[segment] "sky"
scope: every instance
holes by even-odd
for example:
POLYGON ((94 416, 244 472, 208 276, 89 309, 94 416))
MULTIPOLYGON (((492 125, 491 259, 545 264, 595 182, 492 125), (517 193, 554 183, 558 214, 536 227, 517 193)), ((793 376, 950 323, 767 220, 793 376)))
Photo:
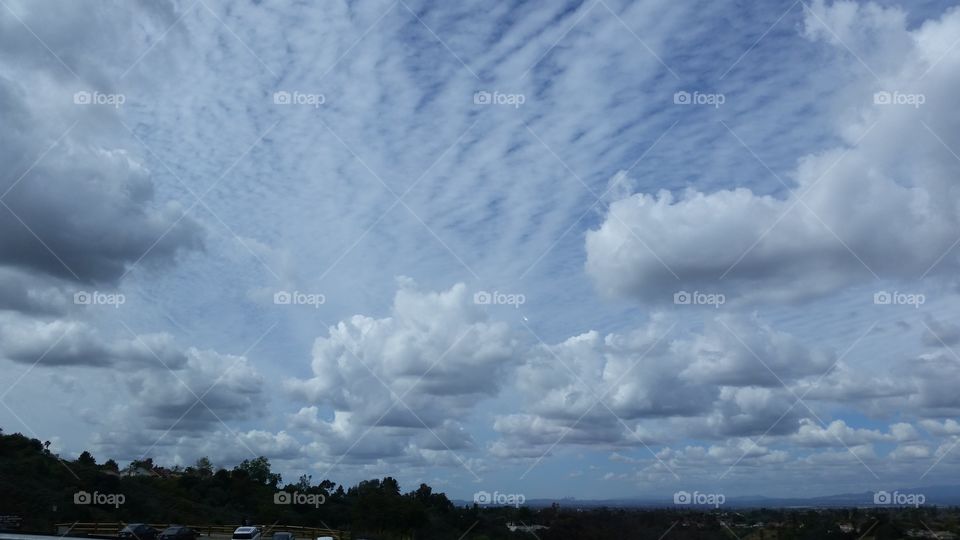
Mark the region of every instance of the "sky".
POLYGON ((344 484, 390 475, 412 490, 420 481, 467 501, 480 492, 556 498, 669 497, 678 490, 735 495, 814 495, 952 484, 960 471, 960 324, 958 320, 960 253, 960 9, 952 2, 773 1, 750 5, 736 1, 437 2, 406 0, 297 2, 0 0, 0 428, 49 441, 58 454, 188 465, 204 455, 223 468, 263 454, 289 482, 303 473, 344 484))

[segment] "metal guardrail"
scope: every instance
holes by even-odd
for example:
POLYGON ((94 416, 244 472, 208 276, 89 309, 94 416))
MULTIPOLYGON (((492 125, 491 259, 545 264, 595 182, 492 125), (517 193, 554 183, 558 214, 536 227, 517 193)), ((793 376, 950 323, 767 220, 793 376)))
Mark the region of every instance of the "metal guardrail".
MULTIPOLYGON (((293 533, 300 540, 313 540, 319 537, 329 536, 339 540, 351 540, 351 534, 347 531, 343 531, 320 528, 276 524, 260 527, 264 538, 271 537, 274 532, 284 531, 293 533)), ((118 522, 98 522, 94 523, 62 523, 56 524, 58 534, 65 537, 71 533, 102 536, 115 536, 128 523, 118 522)), ((195 531, 200 535, 212 538, 231 538, 237 526, 209 525, 194 525, 186 524, 185 526, 195 531)), ((150 526, 161 531, 169 526, 169 524, 147 524, 150 526)))

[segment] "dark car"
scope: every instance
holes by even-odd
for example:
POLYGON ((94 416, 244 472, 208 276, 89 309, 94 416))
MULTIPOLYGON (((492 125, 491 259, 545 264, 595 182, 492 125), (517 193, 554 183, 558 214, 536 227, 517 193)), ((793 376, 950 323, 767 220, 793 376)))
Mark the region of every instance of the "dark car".
POLYGON ((293 533, 289 532, 278 531, 273 533, 272 540, 295 540, 295 537, 293 533))
POLYGON ((197 535, 195 531, 185 526, 179 525, 171 525, 160 533, 158 537, 159 540, 196 540, 197 535))
POLYGON ((131 523, 126 526, 117 534, 120 539, 133 540, 157 540, 158 530, 144 523, 131 523))

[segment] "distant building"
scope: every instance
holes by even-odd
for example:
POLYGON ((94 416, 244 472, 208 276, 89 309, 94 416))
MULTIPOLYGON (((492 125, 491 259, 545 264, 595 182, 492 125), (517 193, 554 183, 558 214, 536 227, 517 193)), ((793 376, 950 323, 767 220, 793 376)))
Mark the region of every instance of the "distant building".
POLYGON ((139 466, 135 467, 130 466, 120 471, 120 475, 123 477, 131 477, 150 476, 154 475, 153 471, 144 467, 139 466))

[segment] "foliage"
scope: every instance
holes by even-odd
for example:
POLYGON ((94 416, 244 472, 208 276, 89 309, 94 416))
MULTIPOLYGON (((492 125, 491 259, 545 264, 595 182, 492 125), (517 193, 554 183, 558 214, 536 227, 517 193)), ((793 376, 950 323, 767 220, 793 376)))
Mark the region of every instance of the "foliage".
POLYGON ((52 531, 56 522, 137 522, 235 526, 245 519, 258 524, 276 523, 353 531, 353 537, 374 540, 501 540, 505 539, 582 540, 625 538, 719 539, 723 538, 796 540, 830 538, 841 540, 868 536, 879 539, 906 537, 929 529, 958 532, 960 513, 955 509, 928 508, 814 509, 800 510, 766 509, 699 511, 695 510, 562 507, 555 503, 547 508, 455 506, 443 493, 436 493, 426 483, 405 494, 395 478, 369 479, 349 488, 326 479, 314 484, 311 475, 301 475, 296 483, 281 485, 281 475, 272 472, 267 457, 245 460, 231 470, 215 468, 208 458, 201 458, 192 467, 169 469, 155 465, 149 457, 133 463, 154 473, 147 476, 120 476, 116 461, 108 460, 100 466, 89 452, 83 452, 75 461, 65 461, 49 451, 49 445, 20 434, 4 435, 0 429, 0 515, 21 515, 24 531, 52 531), (123 494, 123 504, 75 504, 74 495, 80 491, 105 495, 123 494), (507 523, 548 526, 535 532, 509 532, 507 523), (280 505, 275 501, 279 490, 298 497, 280 505), (303 499, 317 504, 302 504, 303 499))

